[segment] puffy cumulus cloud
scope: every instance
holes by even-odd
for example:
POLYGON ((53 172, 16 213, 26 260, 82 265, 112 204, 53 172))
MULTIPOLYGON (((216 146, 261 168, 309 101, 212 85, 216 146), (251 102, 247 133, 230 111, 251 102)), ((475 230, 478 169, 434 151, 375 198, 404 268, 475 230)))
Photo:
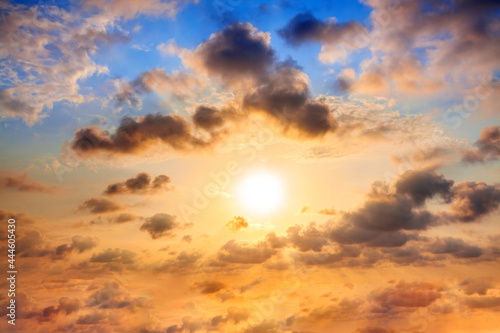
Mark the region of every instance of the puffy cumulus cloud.
POLYGON ((266 82, 256 87, 255 91, 248 94, 244 97, 243 106, 251 112, 255 112, 263 114, 280 124, 285 134, 294 134, 310 138, 322 136, 329 132, 333 132, 337 128, 337 124, 328 105, 320 101, 316 101, 312 98, 310 93, 307 75, 299 70, 289 67, 283 67, 272 73, 266 82))
POLYGON ((480 247, 467 244, 461 239, 450 237, 446 237, 444 238, 439 238, 432 242, 428 247, 428 251, 435 254, 450 254, 457 258, 476 258, 481 256, 485 252, 480 247))
POLYGON ((134 81, 128 82, 116 81, 117 90, 115 98, 119 106, 126 104, 135 107, 141 106, 141 96, 146 93, 153 92, 165 98, 172 97, 176 99, 181 100, 188 96, 192 96, 203 87, 203 83, 198 78, 191 74, 177 71, 169 75, 164 69, 157 68, 141 73, 134 81))
MULTIPOLYGON (((364 62, 360 76, 348 84, 347 88, 364 93, 383 93, 390 89, 407 92, 434 91, 445 83, 454 84, 464 77, 472 84, 472 74, 489 74, 498 69, 500 56, 497 11, 500 5, 493 1, 479 2, 472 0, 442 3, 430 3, 424 0, 412 1, 368 0, 366 4, 372 8, 368 30, 356 22, 339 23, 332 20, 320 21, 310 14, 300 14, 290 20, 280 33, 289 43, 296 44, 312 41, 323 43, 319 59, 325 63, 339 62, 358 49, 367 48, 371 51, 372 57, 364 62)), ((346 80, 341 76, 338 81, 346 80)))
POLYGON ((152 239, 157 239, 166 235, 170 235, 172 230, 180 224, 176 220, 175 216, 163 213, 158 213, 153 216, 149 218, 147 218, 145 222, 141 225, 140 230, 146 231, 151 235, 152 239))
POLYGON ((210 281, 206 281, 198 282, 193 285, 193 288, 199 289, 199 291, 203 294, 211 294, 216 293, 225 288, 226 284, 222 282, 218 281, 210 281))
POLYGON ((90 250, 98 245, 98 240, 91 236, 86 236, 76 235, 72 237, 70 244, 63 244, 55 248, 55 255, 63 255, 70 252, 75 251, 81 253, 90 250))
POLYGON ((336 22, 333 18, 322 22, 309 13, 300 13, 291 19, 282 29, 278 30, 278 34, 289 44, 294 45, 298 45, 313 41, 323 44, 319 57, 322 62, 330 62, 337 57, 345 57, 345 53, 342 49, 346 47, 356 48, 362 40, 363 36, 366 35, 366 28, 359 23, 354 21, 342 22, 336 22))
POLYGON ((211 106, 201 105, 197 107, 192 117, 193 124, 198 128, 210 132, 224 128, 225 125, 229 123, 237 123, 245 119, 243 113, 238 109, 238 105, 233 105, 236 103, 230 103, 233 101, 227 101, 226 104, 221 107, 217 107, 211 106))
POLYGON ((481 162, 498 160, 500 156, 500 126, 490 126, 482 129, 479 139, 474 143, 476 150, 464 150, 459 152, 462 156, 462 162, 467 163, 476 163, 481 162))
POLYGON ((65 101, 78 104, 93 98, 92 96, 84 96, 79 91, 81 81, 96 74, 108 73, 107 67, 96 64, 92 59, 99 46, 129 41, 128 37, 120 32, 113 32, 114 28, 112 22, 69 12, 61 8, 53 6, 33 6, 17 5, 5 3, 2 9, 4 16, 0 28, 4 32, 0 38, 1 49, 0 58, 5 59, 4 65, 8 70, 8 75, 1 79, 4 89, 0 89, 0 116, 23 118, 25 122, 31 125, 46 116, 43 112, 51 109, 56 102, 65 101))
POLYGON ((83 157, 101 153, 138 154, 142 152, 150 146, 160 142, 165 144, 176 150, 185 151, 205 148, 211 145, 216 138, 206 141, 194 135, 191 127, 183 117, 178 115, 171 115, 150 114, 136 119, 125 117, 113 134, 101 130, 96 126, 85 127, 76 131, 74 137, 70 143, 70 148, 79 155, 83 157))
POLYGON ((143 194, 152 193, 158 190, 163 189, 168 189, 167 185, 172 181, 168 176, 164 175, 158 175, 153 179, 148 173, 142 172, 136 175, 135 177, 127 179, 126 181, 109 185, 103 193, 109 195, 133 193, 136 194, 143 194))
POLYGON ((36 181, 29 179, 28 175, 24 174, 23 175, 17 174, 13 174, 7 171, 3 171, 0 177, 0 189, 16 189, 22 192, 33 192, 52 193, 56 191, 58 187, 52 186, 48 186, 36 181))
POLYGON ((427 307, 442 296, 439 288, 429 283, 421 282, 411 282, 399 281, 396 285, 380 290, 374 290, 369 295, 369 300, 371 304, 371 312, 378 313, 384 313, 391 312, 393 309, 403 307, 427 307))
POLYGON ((253 81, 260 80, 265 77, 273 65, 275 60, 275 53, 270 44, 270 34, 261 32, 248 23, 244 24, 239 22, 231 25, 216 33, 212 34, 208 40, 202 43, 192 52, 187 51, 181 52, 180 56, 186 66, 219 78, 227 84, 232 85, 249 79, 253 81))
POLYGON ((237 231, 241 229, 248 228, 248 221, 245 217, 241 216, 235 216, 234 218, 229 221, 226 225, 227 228, 232 231, 237 231))
POLYGON ((449 202, 451 199, 451 188, 454 182, 455 181, 445 179, 444 176, 437 173, 431 170, 411 170, 401 174, 395 185, 396 193, 401 194, 407 194, 413 201, 416 205, 421 205, 428 199, 438 194, 449 202))
POLYGON ((90 198, 80 205, 79 210, 87 210, 94 214, 108 213, 117 211, 122 209, 121 205, 113 201, 103 198, 90 198))
POLYGON ((234 240, 230 240, 220 248, 217 254, 218 260, 229 263, 250 264, 254 264, 263 263, 275 254, 276 250, 272 248, 265 242, 260 242, 256 244, 241 243, 234 240))
POLYGON ((457 220, 461 222, 473 222, 498 210, 500 203, 500 184, 488 185, 482 182, 465 181, 454 185, 452 189, 453 195, 452 202, 450 208, 452 221, 457 220))

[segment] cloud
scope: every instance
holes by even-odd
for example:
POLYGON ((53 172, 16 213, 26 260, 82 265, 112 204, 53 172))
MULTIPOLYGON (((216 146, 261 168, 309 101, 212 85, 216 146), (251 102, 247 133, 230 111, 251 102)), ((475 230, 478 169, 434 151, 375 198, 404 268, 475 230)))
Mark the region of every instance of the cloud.
POLYGON ((386 313, 398 307, 427 307, 442 296, 437 287, 425 282, 411 282, 399 281, 396 285, 380 290, 372 291, 369 295, 369 299, 372 306, 371 311, 377 313, 386 313))
POLYGON ((187 251, 182 251, 173 259, 168 259, 161 265, 156 269, 161 272, 165 272, 177 274, 183 274, 189 272, 193 272, 197 266, 200 260, 204 255, 197 251, 185 252, 187 251))
POLYGON ((47 186, 39 182, 31 180, 26 174, 22 175, 14 174, 9 176, 5 174, 9 172, 4 172, 4 174, 0 175, 0 188, 12 188, 22 192, 33 192, 52 193, 56 191, 58 187, 52 186, 47 186))
POLYGON ((149 218, 147 218, 140 228, 141 231, 147 231, 151 235, 152 239, 156 239, 162 237, 166 235, 170 235, 173 229, 178 226, 178 222, 176 221, 176 217, 172 215, 162 213, 158 213, 153 216, 149 218))
POLYGON ((500 297, 492 296, 482 297, 472 296, 468 296, 470 297, 466 297, 464 301, 465 305, 472 309, 480 309, 491 308, 500 306, 500 297))
POLYGON ((169 177, 165 175, 158 175, 152 181, 152 177, 148 173, 142 172, 143 173, 138 173, 135 177, 128 179, 124 182, 117 183, 109 185, 104 192, 104 194, 110 195, 131 193, 136 194, 142 194, 153 193, 158 190, 163 189, 168 189, 167 186, 171 181, 169 177))
POLYGON ((71 238, 71 244, 64 244, 56 247, 55 252, 56 255, 63 255, 70 252, 75 251, 82 253, 86 251, 90 250, 98 245, 98 240, 91 236, 86 236, 76 235, 71 238))
POLYGON ((450 202, 451 191, 454 181, 446 179, 441 175, 431 170, 411 170, 401 174, 395 185, 397 194, 407 194, 413 201, 417 205, 421 205, 428 199, 437 194, 441 195, 446 201, 450 202))
POLYGON ((41 312, 41 316, 40 321, 46 321, 51 320, 55 316, 61 313, 68 315, 74 312, 77 312, 81 307, 81 303, 79 299, 75 298, 65 297, 59 299, 59 306, 51 306, 44 308, 41 312))
POLYGON ((92 214, 96 214, 114 212, 122 209, 121 205, 113 201, 107 199, 101 198, 90 198, 80 205, 79 210, 89 210, 92 214))
POLYGON ((209 39, 198 46, 193 52, 185 53, 181 58, 186 66, 219 78, 225 83, 230 85, 238 83, 242 80, 260 80, 267 75, 275 60, 275 53, 270 44, 270 35, 259 31, 248 23, 235 23, 220 31, 211 35, 209 39))
POLYGON ((266 242, 262 242, 252 245, 245 243, 239 243, 234 240, 230 240, 220 248, 217 254, 217 258, 221 261, 230 263, 253 264, 262 263, 264 262, 276 253, 276 251, 268 246, 266 242))
POLYGON ((121 214, 109 218, 109 220, 110 222, 119 224, 124 223, 135 221, 140 219, 141 217, 133 213, 121 213, 121 214))
POLYGON ((480 278, 469 278, 462 281, 459 285, 465 295, 471 295, 475 294, 483 296, 486 295, 489 289, 494 289, 495 285, 490 279, 480 278))
POLYGON ((93 75, 107 73, 107 67, 95 63, 92 58, 99 46, 129 41, 129 37, 121 33, 112 31, 113 22, 106 19, 100 20, 95 17, 77 14, 68 12, 61 7, 31 6, 6 4, 3 9, 4 16, 0 28, 3 32, 0 42, 3 46, 0 52, 0 58, 5 59, 4 64, 8 71, 8 78, 1 83, 5 88, 0 90, 0 116, 22 118, 27 124, 32 125, 46 116, 43 112, 51 109, 55 103, 62 101, 78 104, 95 98, 90 95, 85 96, 79 93, 81 81, 93 75))
POLYGON ((70 144, 71 149, 82 157, 89 156, 99 153, 137 154, 143 152, 148 147, 161 142, 179 151, 185 151, 199 149, 210 146, 211 141, 205 141, 193 135, 191 127, 183 117, 178 115, 155 115, 150 114, 136 119, 125 117, 121 122, 115 133, 111 135, 106 131, 101 131, 97 126, 90 126, 77 130, 73 139, 70 144))
POLYGON ((328 105, 318 101, 313 100, 310 94, 307 75, 299 70, 289 67, 283 67, 272 73, 267 81, 256 88, 253 92, 246 95, 243 100, 243 107, 250 111, 263 114, 275 121, 281 126, 284 134, 303 136, 307 138, 321 137, 327 133, 335 131, 337 124, 328 105))
POLYGON ((114 20, 120 19, 129 20, 141 15, 174 17, 183 6, 190 1, 180 1, 174 0, 170 1, 152 0, 132 0, 125 2, 118 0, 108 0, 104 1, 92 0, 83 0, 82 4, 84 8, 93 9, 98 9, 101 15, 111 18, 114 20))
POLYGON ((453 195, 452 202, 450 208, 452 213, 451 218, 456 219, 461 222, 473 222, 498 210, 500 203, 500 184, 488 185, 482 182, 465 181, 454 185, 452 189, 453 195))
POLYGON ((114 97, 119 105, 127 104, 134 107, 141 107, 141 96, 146 93, 154 92, 165 98, 172 97, 176 99, 181 100, 188 96, 195 96, 195 93, 201 89, 203 85, 199 79, 193 75, 185 72, 176 71, 169 75, 164 69, 155 68, 139 74, 137 78, 130 82, 126 82, 116 81, 117 91, 114 97))
POLYGON ((246 218, 242 216, 236 216, 226 224, 226 226, 229 230, 233 231, 237 231, 241 229, 247 228, 249 224, 246 218))
POLYGON ((317 308, 313 309, 310 313, 303 317, 295 318, 298 323, 305 321, 313 322, 314 323, 326 320, 338 321, 352 319, 356 317, 363 302, 361 299, 355 299, 343 298, 335 303, 337 304, 317 308))
POLYGON ((451 237, 446 237, 444 238, 439 238, 429 245, 428 250, 435 254, 450 254, 457 258, 476 258, 481 256, 485 252, 479 247, 466 244, 463 240, 451 237))
POLYGON ((231 122, 236 122, 243 119, 243 114, 237 111, 234 107, 230 105, 226 105, 221 108, 217 108, 212 106, 201 105, 196 108, 195 112, 192 117, 192 121, 197 128, 203 129, 207 131, 212 131, 223 127, 226 123, 231 122))
POLYGON ((395 331, 391 329, 379 327, 364 327, 366 328, 361 328, 356 330, 354 333, 395 333, 395 331))
POLYGON ((109 248, 97 254, 93 254, 89 260, 89 262, 94 263, 111 263, 132 264, 135 260, 136 254, 128 250, 122 250, 117 248, 113 249, 109 248))
POLYGON ((359 23, 352 21, 339 23, 333 20, 320 21, 311 14, 303 13, 293 17, 279 33, 289 44, 296 45, 314 41, 322 44, 319 60, 324 63, 334 63, 343 61, 354 52, 367 48, 373 56, 361 64, 360 76, 347 79, 341 74, 337 82, 347 90, 370 94, 378 94, 398 91, 406 93, 433 92, 447 85, 454 87, 456 91, 476 84, 475 75, 488 75, 498 69, 500 52, 496 12, 500 6, 495 2, 479 2, 471 0, 441 4, 428 3, 424 0, 406 2, 386 0, 369 0, 364 3, 372 8, 366 28, 359 23))
POLYGON ((309 13, 301 13, 292 18, 282 29, 278 30, 278 34, 289 44, 294 45, 298 45, 313 41, 327 45, 332 48, 340 44, 349 42, 354 43, 358 37, 364 33, 366 34, 366 29, 362 25, 355 21, 342 22, 340 23, 331 20, 324 22, 319 20, 309 13))
POLYGON ((482 163, 486 161, 493 161, 497 160, 500 156, 500 126, 490 126, 482 129, 479 139, 475 142, 476 150, 464 150, 459 152, 462 156, 462 162, 467 163, 482 163))
POLYGON ((227 286, 223 283, 218 281, 204 281, 202 282, 198 282, 193 285, 194 288, 199 289, 202 294, 211 294, 216 293, 221 290, 225 288, 227 286))

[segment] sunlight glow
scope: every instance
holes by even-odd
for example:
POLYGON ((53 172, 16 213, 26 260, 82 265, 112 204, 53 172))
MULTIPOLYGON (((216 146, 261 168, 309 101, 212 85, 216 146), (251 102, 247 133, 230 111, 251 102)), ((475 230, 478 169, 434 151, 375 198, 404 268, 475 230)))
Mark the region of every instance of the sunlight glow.
POLYGON ((262 214, 270 213, 280 207, 283 202, 284 197, 283 182, 279 177, 273 174, 265 172, 259 172, 251 175, 244 179, 239 188, 238 196, 243 205, 253 213, 262 214))

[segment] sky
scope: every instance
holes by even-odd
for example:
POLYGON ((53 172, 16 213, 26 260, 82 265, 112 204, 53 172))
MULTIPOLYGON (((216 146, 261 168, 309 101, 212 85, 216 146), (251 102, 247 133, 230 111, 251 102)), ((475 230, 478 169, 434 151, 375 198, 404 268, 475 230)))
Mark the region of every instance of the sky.
POLYGON ((500 161, 500 5, 499 1, 450 0, 275 1, 52 0, 48 1, 0 1, 0 204, 2 268, 7 273, 9 219, 15 219, 16 325, 8 324, 9 281, 0 281, 0 330, 16 332, 128 332, 355 333, 500 332, 500 161))

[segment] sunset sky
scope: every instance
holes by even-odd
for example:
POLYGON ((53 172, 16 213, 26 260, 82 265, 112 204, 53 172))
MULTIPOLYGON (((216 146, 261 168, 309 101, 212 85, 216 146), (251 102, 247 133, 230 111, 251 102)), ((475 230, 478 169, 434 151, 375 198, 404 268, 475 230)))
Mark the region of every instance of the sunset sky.
POLYGON ((0 204, 2 268, 7 271, 7 220, 16 219, 17 315, 15 327, 6 322, 8 280, 0 280, 1 331, 23 332, 306 333, 500 333, 500 1, 455 0, 264 1, 54 0, 50 1, 0 1, 0 204))

